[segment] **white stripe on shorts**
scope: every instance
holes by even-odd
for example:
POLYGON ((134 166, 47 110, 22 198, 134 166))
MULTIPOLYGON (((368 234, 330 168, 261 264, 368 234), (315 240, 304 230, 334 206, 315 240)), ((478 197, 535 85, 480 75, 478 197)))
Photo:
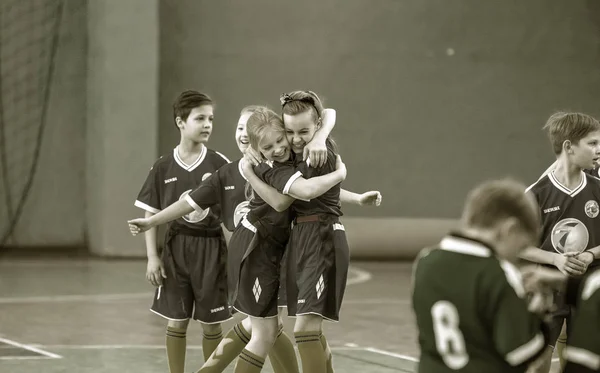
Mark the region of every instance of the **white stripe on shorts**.
POLYGON ((251 224, 246 218, 246 216, 244 216, 241 222, 244 227, 256 234, 257 230, 256 227, 251 224))

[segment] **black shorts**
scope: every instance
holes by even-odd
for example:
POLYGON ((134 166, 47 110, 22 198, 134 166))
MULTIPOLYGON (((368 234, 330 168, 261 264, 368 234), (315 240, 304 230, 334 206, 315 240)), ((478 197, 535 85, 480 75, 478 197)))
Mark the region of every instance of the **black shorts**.
POLYGON ((250 316, 263 318, 274 317, 278 316, 278 296, 280 284, 280 269, 285 246, 276 244, 271 240, 263 238, 265 233, 255 233, 255 229, 243 220, 233 233, 229 245, 229 252, 230 268, 232 268, 232 278, 230 282, 233 290, 233 307, 236 311, 250 316))
POLYGON ((223 322, 231 318, 228 302, 226 259, 227 261, 227 251, 225 242, 221 229, 217 231, 208 232, 207 236, 192 236, 180 233, 172 235, 168 231, 162 258, 167 278, 163 279, 163 285, 156 289, 151 311, 169 320, 183 321, 191 318, 207 324, 223 322))
POLYGON ((573 308, 565 302, 565 293, 554 292, 553 301, 556 306, 556 310, 551 313, 550 320, 548 323, 549 331, 549 345, 554 347, 558 338, 560 335, 562 330, 563 324, 566 320, 567 336, 568 336, 570 326, 573 312, 573 308))
POLYGON ((337 217, 325 216, 320 216, 318 221, 313 221, 296 223, 292 230, 288 247, 287 285, 288 315, 292 316, 310 314, 319 315, 325 319, 332 321, 339 321, 339 314, 345 290, 349 265, 349 249, 344 228, 337 217))
POLYGON ((283 308, 287 308, 287 287, 286 283, 287 263, 288 251, 289 253, 288 246, 290 245, 287 245, 283 254, 280 267, 280 285, 278 293, 278 307, 283 308))

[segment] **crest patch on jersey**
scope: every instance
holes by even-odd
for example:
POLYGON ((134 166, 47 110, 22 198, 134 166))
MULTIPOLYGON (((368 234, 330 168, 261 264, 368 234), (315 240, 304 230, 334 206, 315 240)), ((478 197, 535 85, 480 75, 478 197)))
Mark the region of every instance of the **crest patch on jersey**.
MULTIPOLYGON (((184 220, 190 223, 197 223, 203 220, 208 216, 210 209, 210 208, 202 211, 201 213, 197 211, 194 211, 182 217, 184 220)), ((179 200, 181 200, 185 198, 192 190, 191 188, 183 193, 182 194, 179 198, 179 200)))
POLYGON ((594 200, 590 200, 586 202, 585 207, 585 212, 588 217, 592 218, 596 218, 599 214, 600 211, 598 203, 594 200))
POLYGON ((589 233, 587 228, 580 220, 573 218, 567 218, 559 221, 553 228, 551 234, 551 241, 554 248, 558 253, 565 254, 570 253, 577 254, 583 252, 587 247, 589 240, 589 233))
POLYGON ((234 223, 234 227, 237 227, 240 222, 242 219, 250 210, 248 201, 244 201, 237 205, 234 211, 233 221, 234 223))

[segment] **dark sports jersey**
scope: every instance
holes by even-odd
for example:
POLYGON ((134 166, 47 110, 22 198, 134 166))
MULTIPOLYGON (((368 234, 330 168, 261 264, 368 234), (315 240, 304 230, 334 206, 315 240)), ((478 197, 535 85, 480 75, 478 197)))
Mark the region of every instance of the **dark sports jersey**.
MULTIPOLYGON (((267 203, 257 193, 253 193, 249 206, 250 210, 249 214, 249 220, 253 221, 259 218, 264 225, 285 229, 289 229, 291 221, 291 213, 290 208, 282 212, 278 212, 267 203)), ((292 161, 284 163, 272 162, 263 162, 254 167, 254 172, 259 179, 269 185, 278 190, 282 190, 289 179, 290 174, 293 174, 294 168, 292 161)))
POLYGON ((415 263, 413 271, 413 290, 412 299, 418 327, 421 352, 419 372, 459 372, 466 373, 525 372, 528 364, 543 352, 547 344, 546 337, 542 330, 543 321, 528 311, 520 273, 515 266, 496 257, 492 248, 484 243, 455 234, 451 234, 443 239, 437 247, 423 250, 415 263))
MULTIPOLYGON (((158 159, 150 170, 149 174, 138 195, 134 205, 148 212, 156 213, 183 198, 202 183, 201 182, 230 160, 215 151, 204 147, 196 161, 188 166, 179 156, 177 146, 173 152, 158 159)), ((199 213, 195 211, 176 220, 172 224, 176 226, 181 225, 191 228, 205 229, 218 227, 220 223, 219 214, 219 207, 215 205, 215 208, 199 213)))
POLYGON ((565 357, 568 362, 563 372, 568 373, 600 372, 600 269, 592 272, 588 272, 583 278, 570 278, 567 289, 567 302, 572 305, 575 306, 576 310, 569 333, 568 345, 564 350, 565 357))
POLYGON ((232 232, 239 223, 244 215, 249 211, 248 202, 246 197, 245 190, 246 180, 242 173, 240 159, 231 163, 225 164, 209 177, 201 183, 202 184, 186 196, 186 201, 197 210, 201 211, 216 205, 220 205, 220 218, 227 229, 232 232))
MULTIPOLYGON (((581 184, 571 191, 559 182, 551 171, 526 190, 533 193, 539 205, 542 219, 542 232, 540 248, 547 251, 561 253, 579 253, 600 244, 600 217, 598 217, 600 211, 598 201, 600 201, 600 179, 583 172, 581 184)), ((595 261, 592 266, 597 266, 599 261, 595 261)))
MULTIPOLYGON (((297 200, 292 204, 293 212, 298 216, 304 216, 320 214, 330 214, 338 216, 342 216, 340 196, 341 183, 336 185, 320 196, 310 201, 297 200)), ((307 179, 317 176, 321 176, 336 171, 336 154, 333 150, 330 142, 327 140, 327 147, 328 151, 326 163, 322 167, 316 168, 311 167, 304 161, 297 160, 296 165, 296 171, 288 181, 282 192, 289 195, 289 189, 294 181, 299 177, 307 179)))

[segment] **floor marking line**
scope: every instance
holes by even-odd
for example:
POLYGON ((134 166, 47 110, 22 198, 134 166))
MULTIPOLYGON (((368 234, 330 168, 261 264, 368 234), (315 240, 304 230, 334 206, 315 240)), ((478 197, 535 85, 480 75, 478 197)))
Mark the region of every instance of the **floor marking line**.
POLYGON ((408 300, 386 298, 367 298, 363 299, 348 299, 343 301, 343 304, 363 304, 367 305, 384 304, 391 304, 410 305, 412 301, 408 300))
POLYGON ((51 357, 46 356, 0 356, 0 360, 39 360, 56 359, 51 357))
MULTIPOLYGON (((107 349, 105 350, 116 349, 145 349, 149 350, 156 349, 166 349, 165 345, 137 345, 133 344, 129 345, 122 344, 110 345, 63 345, 65 344, 49 345, 38 344, 34 345, 29 345, 42 348, 55 349, 92 350, 100 350, 107 349)), ((330 347, 331 350, 336 351, 348 351, 365 350, 365 348, 357 347, 352 347, 346 346, 344 347, 330 347)), ((202 350, 202 345, 188 345, 187 348, 193 350, 202 350)))
POLYGON ((347 280, 346 285, 354 285, 364 283, 372 279, 372 274, 369 272, 365 270, 355 267, 350 267, 348 272, 352 272, 356 273, 356 276, 347 280))
MULTIPOLYGON (((411 356, 399 354, 379 349, 371 347, 366 347, 368 348, 364 348, 365 350, 376 353, 388 356, 393 357, 404 360, 408 360, 414 362, 419 362, 419 359, 411 356)), ((552 358, 551 362, 558 362, 560 358, 552 358)))
POLYGON ((412 357, 413 356, 403 355, 383 350, 377 348, 369 347, 368 347, 364 349, 366 350, 375 353, 392 357, 394 357, 399 359, 406 360, 414 362, 419 362, 418 358, 412 357))
POLYGON ((52 358, 59 359, 63 357, 61 356, 41 349, 33 346, 29 345, 22 344, 18 342, 3 338, 0 338, 0 342, 2 342, 8 344, 30 351, 52 358))

